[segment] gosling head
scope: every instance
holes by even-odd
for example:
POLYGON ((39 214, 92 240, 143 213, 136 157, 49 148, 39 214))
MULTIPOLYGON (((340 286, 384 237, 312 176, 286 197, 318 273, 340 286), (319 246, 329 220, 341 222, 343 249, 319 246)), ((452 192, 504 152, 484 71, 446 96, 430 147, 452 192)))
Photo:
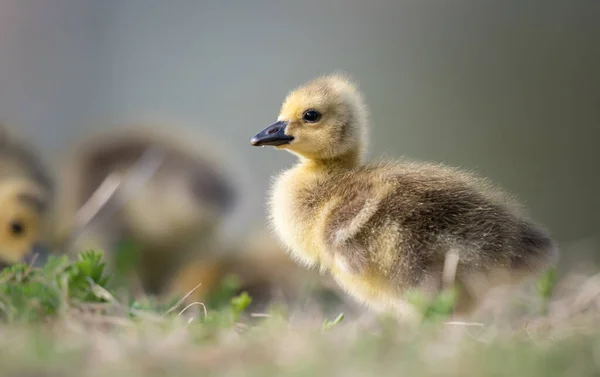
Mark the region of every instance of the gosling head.
POLYGON ((251 144, 255 146, 273 146, 278 149, 285 149, 304 158, 312 160, 329 160, 350 157, 360 159, 366 146, 367 111, 361 95, 354 84, 346 76, 335 74, 318 78, 305 84, 290 92, 283 103, 277 121, 254 136, 251 140, 251 144))
POLYGON ((34 260, 41 263, 48 256, 48 252, 42 245, 40 241, 42 220, 43 214, 46 209, 46 199, 41 191, 32 182, 25 180, 9 180, 0 184, 0 205, 2 209, 0 213, 0 268, 17 263, 30 263, 34 260))

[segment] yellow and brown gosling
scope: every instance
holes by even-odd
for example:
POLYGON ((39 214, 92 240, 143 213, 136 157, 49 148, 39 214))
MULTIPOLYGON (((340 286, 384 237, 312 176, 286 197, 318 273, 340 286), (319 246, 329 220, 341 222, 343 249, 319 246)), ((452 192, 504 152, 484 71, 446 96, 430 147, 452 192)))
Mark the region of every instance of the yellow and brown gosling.
POLYGON ((39 157, 32 149, 5 132, 0 132, 0 268, 19 263, 43 262, 48 255, 48 249, 45 244, 48 213, 52 203, 54 184, 49 172, 41 162, 39 157))
POLYGON ((197 143, 189 142, 195 139, 182 130, 166 132, 149 125, 135 125, 114 129, 87 137, 76 144, 65 160, 62 171, 60 203, 61 223, 58 232, 61 243, 65 243, 76 253, 87 248, 98 248, 105 251, 110 268, 114 268, 121 256, 119 247, 130 242, 139 254, 134 260, 131 289, 135 293, 162 296, 182 268, 199 254, 210 253, 217 242, 218 230, 226 214, 235 206, 238 194, 237 188, 221 165, 217 164, 215 156, 197 143))
POLYGON ((491 288, 504 283, 514 284, 539 272, 556 261, 558 249, 546 230, 529 219, 519 204, 508 195, 481 177, 440 164, 405 161, 362 162, 367 140, 368 119, 366 106, 356 86, 345 76, 336 74, 315 79, 290 92, 282 105, 277 121, 250 139, 253 146, 270 146, 296 154, 300 160, 297 164, 277 177, 270 193, 269 210, 274 230, 294 258, 306 266, 317 266, 330 272, 338 283, 353 297, 375 309, 407 314, 404 294, 409 288, 434 292, 442 288, 445 264, 449 255, 457 255, 453 278, 462 293, 455 313, 469 313, 491 288))
POLYGON ((204 302, 220 289, 225 277, 234 276, 240 280, 236 294, 246 291, 252 299, 252 303, 248 311, 263 312, 274 304, 299 305, 305 302, 316 301, 322 295, 342 303, 342 293, 330 278, 300 267, 285 254, 277 241, 262 229, 252 231, 250 237, 245 239, 232 250, 215 250, 211 253, 199 253, 196 259, 190 262, 180 271, 171 288, 171 295, 186 296, 185 303, 204 302))

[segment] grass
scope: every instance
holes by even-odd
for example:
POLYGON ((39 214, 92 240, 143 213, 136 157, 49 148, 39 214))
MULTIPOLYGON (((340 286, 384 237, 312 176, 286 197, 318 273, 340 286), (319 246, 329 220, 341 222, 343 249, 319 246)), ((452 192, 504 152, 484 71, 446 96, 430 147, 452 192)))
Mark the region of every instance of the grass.
POLYGON ((451 289, 428 301, 416 293, 411 297, 421 316, 417 323, 400 323, 388 317, 368 314, 349 319, 344 313, 328 318, 307 309, 288 313, 280 306, 258 316, 245 311, 252 299, 246 294, 231 296, 236 287, 235 279, 228 279, 210 300, 186 307, 149 301, 143 303, 121 298, 118 289, 107 277, 100 253, 90 251, 81 254, 76 261, 54 257, 42 269, 20 265, 4 270, 0 276, 0 376, 7 376, 260 376, 428 376, 432 375, 449 376, 579 376, 595 374, 600 367, 600 277, 572 275, 557 281, 556 272, 551 270, 541 277, 533 289, 520 294, 502 311, 495 305, 485 308, 477 323, 451 323, 449 317, 454 293, 451 289))

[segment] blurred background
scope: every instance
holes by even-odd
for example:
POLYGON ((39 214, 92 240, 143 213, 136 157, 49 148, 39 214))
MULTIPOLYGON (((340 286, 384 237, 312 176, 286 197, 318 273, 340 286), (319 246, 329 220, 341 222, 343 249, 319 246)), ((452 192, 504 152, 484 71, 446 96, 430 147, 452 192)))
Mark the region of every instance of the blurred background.
POLYGON ((600 172, 600 129, 600 1, 569 1, 381 0, 309 0, 300 2, 256 1, 127 0, 0 0, 0 122, 13 126, 28 137, 45 161, 57 160, 72 143, 95 130, 136 123, 158 124, 170 133, 182 129, 198 132, 198 143, 216 150, 241 189, 239 205, 226 222, 229 237, 242 237, 251 225, 265 221, 265 195, 272 175, 294 162, 294 156, 268 149, 255 149, 248 142, 252 135, 274 121, 286 92, 307 80, 342 68, 359 82, 371 110, 372 126, 370 156, 400 156, 439 161, 480 172, 516 195, 569 251, 562 259, 600 249, 600 172))

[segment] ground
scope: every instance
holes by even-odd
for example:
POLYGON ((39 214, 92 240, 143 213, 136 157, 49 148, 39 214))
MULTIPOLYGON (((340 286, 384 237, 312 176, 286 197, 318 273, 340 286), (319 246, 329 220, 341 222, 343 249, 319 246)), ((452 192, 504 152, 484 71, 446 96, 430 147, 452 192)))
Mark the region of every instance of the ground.
POLYGON ((448 295, 419 306, 421 315, 417 321, 402 324, 390 317, 368 313, 350 318, 323 315, 311 309, 288 311, 283 307, 275 307, 267 313, 248 313, 244 311, 251 298, 244 295, 225 300, 219 307, 206 306, 200 303, 187 307, 120 301, 102 276, 102 265, 97 254, 87 253, 74 263, 56 259, 39 271, 17 266, 0 274, 0 307, 2 318, 0 329, 0 376, 223 376, 428 376, 433 375, 456 376, 578 376, 595 374, 600 368, 600 280, 599 276, 570 274, 556 281, 552 270, 541 277, 536 286, 511 298, 501 312, 492 306, 480 319, 467 322, 452 322, 447 311, 448 295))

